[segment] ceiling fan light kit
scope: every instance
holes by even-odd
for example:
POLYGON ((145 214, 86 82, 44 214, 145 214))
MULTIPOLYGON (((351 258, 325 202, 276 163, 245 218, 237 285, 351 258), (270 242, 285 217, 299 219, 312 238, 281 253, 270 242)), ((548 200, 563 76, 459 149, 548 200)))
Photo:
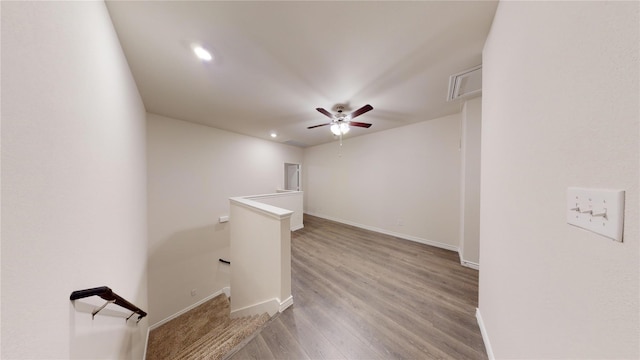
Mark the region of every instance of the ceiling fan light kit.
POLYGON ((341 121, 342 122, 334 123, 330 128, 331 132, 336 136, 343 135, 349 132, 350 128, 349 129, 349 125, 347 122, 341 121))

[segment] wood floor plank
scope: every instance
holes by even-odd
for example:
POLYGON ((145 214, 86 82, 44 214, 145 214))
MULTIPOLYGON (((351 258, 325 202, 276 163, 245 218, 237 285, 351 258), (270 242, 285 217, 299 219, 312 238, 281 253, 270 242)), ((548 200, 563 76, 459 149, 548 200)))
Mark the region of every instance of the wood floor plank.
POLYGON ((262 335, 258 335, 255 337, 241 349, 231 356, 230 358, 236 359, 253 360, 276 360, 276 358, 271 352, 268 345, 261 336, 262 335))
POLYGON ((311 216, 305 215, 304 228, 292 233, 292 292, 295 304, 273 321, 243 349, 235 354, 231 359, 260 358, 365 359, 486 359, 486 353, 475 318, 478 296, 478 271, 460 266, 457 253, 373 232, 311 216))
POLYGON ((298 341, 311 359, 347 359, 347 357, 340 352, 337 347, 333 345, 315 325, 304 308, 296 304, 290 311, 286 311, 281 314, 282 320, 288 326, 288 330, 298 341))
MULTIPOLYGON (((332 305, 339 309, 341 316, 351 322, 353 328, 357 329, 357 333, 366 341, 368 345, 382 354, 384 358, 416 358, 420 353, 415 352, 418 348, 410 343, 415 334, 407 331, 402 331, 404 327, 399 327, 392 318, 380 310, 389 304, 384 304, 379 296, 371 296, 371 288, 366 286, 358 286, 358 282, 348 276, 336 274, 318 261, 313 269, 307 269, 307 271, 319 271, 318 276, 324 276, 333 286, 329 288, 324 288, 323 292, 332 296, 332 305), (397 331, 391 332, 386 330, 395 328, 397 331)), ((445 355, 431 346, 430 349, 420 349, 433 357, 439 357, 445 355)), ((412 319, 408 315, 405 319, 412 319)))
POLYGON ((350 322, 350 313, 343 310, 333 300, 333 294, 321 280, 311 277, 312 281, 307 281, 309 274, 299 270, 296 279, 294 306, 309 314, 320 333, 327 338, 345 357, 351 359, 355 358, 384 359, 387 351, 380 351, 366 341, 358 328, 350 322), (299 288, 297 284, 303 284, 299 288))
POLYGON ((262 337, 273 355, 277 359, 284 359, 299 360, 310 359, 310 358, 298 342, 289 332, 286 327, 282 322, 280 318, 276 318, 275 320, 269 323, 269 326, 262 330, 259 336, 262 337))

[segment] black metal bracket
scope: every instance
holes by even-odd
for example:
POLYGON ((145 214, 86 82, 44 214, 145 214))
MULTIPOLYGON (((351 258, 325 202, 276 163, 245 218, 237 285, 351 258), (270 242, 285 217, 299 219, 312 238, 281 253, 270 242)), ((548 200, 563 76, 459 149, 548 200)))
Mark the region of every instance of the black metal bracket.
POLYGON ((107 301, 105 304, 96 309, 92 313, 92 318, 102 310, 110 303, 113 303, 134 312, 124 321, 128 321, 134 314, 139 314, 137 324, 143 317, 147 316, 147 313, 115 293, 109 288, 105 286, 101 287, 75 291, 71 293, 70 298, 71 301, 92 296, 98 296, 107 301))

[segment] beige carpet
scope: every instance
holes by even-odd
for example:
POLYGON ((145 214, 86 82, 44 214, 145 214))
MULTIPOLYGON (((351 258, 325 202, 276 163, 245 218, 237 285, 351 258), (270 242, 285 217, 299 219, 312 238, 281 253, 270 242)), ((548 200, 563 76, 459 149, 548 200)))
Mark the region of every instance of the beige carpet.
POLYGON ((231 319, 229 302, 226 295, 222 294, 150 332, 146 360, 174 359, 178 360, 213 359, 221 359, 245 339, 259 329, 269 318, 267 313, 250 317, 231 319))

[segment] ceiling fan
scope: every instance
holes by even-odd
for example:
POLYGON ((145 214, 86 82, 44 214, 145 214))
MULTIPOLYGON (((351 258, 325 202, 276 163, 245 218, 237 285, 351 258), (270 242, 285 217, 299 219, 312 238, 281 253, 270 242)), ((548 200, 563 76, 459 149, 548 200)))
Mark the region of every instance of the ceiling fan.
POLYGON ((308 129, 324 126, 331 125, 330 129, 333 134, 337 136, 341 136, 345 134, 349 131, 350 126, 369 128, 373 124, 353 121, 351 120, 373 109, 371 105, 368 104, 354 111, 350 114, 344 114, 345 105, 336 105, 337 114, 332 114, 323 108, 317 108, 315 109, 331 119, 331 122, 308 127, 308 129))

